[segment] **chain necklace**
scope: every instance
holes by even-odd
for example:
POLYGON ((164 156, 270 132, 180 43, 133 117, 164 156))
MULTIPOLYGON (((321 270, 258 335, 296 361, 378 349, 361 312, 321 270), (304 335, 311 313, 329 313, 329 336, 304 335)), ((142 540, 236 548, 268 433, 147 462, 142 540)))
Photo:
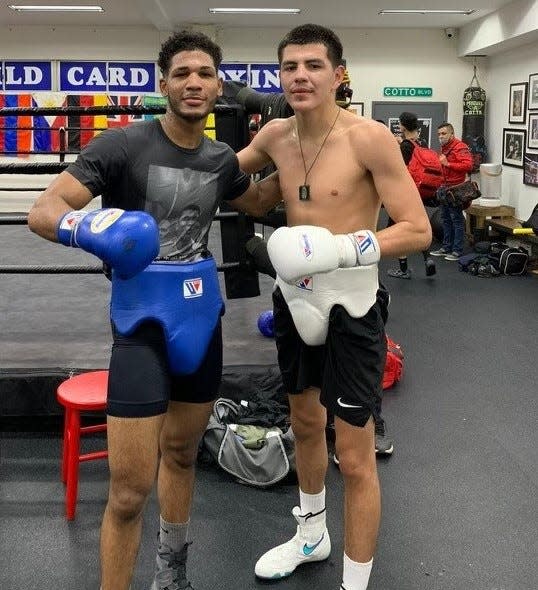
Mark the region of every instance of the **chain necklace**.
POLYGON ((307 184, 307 179, 308 175, 312 169, 318 158, 324 146, 336 123, 342 108, 338 107, 338 112, 320 147, 307 171, 301 140, 297 127, 297 134, 299 142, 300 151, 305 173, 304 183, 299 187, 299 200, 305 201, 310 199, 310 185, 307 184))

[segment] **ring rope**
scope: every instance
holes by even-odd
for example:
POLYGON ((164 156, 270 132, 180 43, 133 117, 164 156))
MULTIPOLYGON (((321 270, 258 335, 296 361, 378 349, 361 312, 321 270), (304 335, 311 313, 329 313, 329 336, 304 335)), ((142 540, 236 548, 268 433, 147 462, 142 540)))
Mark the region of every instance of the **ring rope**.
MULTIPOLYGON (((153 106, 131 105, 117 106, 74 106, 52 107, 6 107, 0 108, 0 117, 19 116, 42 116, 65 115, 79 116, 88 115, 121 114, 163 114, 167 111, 165 106, 153 106)), ((232 106, 220 104, 216 104, 212 111, 216 113, 222 113, 234 111, 232 106)))
MULTIPOLYGON (((61 266, 53 265, 0 265, 0 274, 94 274, 103 273, 103 266, 77 265, 65 265, 61 266)), ((229 270, 242 268, 245 266, 239 262, 228 262, 217 266, 217 271, 221 272, 229 270)))

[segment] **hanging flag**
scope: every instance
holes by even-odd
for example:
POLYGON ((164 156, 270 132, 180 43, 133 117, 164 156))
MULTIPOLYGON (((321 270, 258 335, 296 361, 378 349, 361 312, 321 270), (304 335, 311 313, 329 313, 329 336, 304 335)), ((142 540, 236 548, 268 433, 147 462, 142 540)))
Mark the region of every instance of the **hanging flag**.
MULTIPOLYGON (((82 115, 68 115, 67 123, 68 131, 68 147, 69 151, 79 151, 104 127, 102 115, 87 114, 82 115)), ((106 105, 106 95, 67 95, 67 106, 77 107, 102 106, 106 105)))
MULTIPOLYGON (((17 157, 19 152, 30 151, 32 148, 32 131, 29 129, 32 125, 32 118, 29 114, 22 116, 14 116, 0 117, 1 150, 2 155, 17 157)), ((4 94, 0 96, 0 107, 11 107, 28 108, 32 106, 31 95, 27 94, 4 94)), ((22 154, 18 157, 27 157, 27 154, 22 154)))
MULTIPOLYGON (((108 127, 123 127, 133 122, 144 120, 144 114, 128 114, 121 113, 114 115, 109 113, 107 117, 108 123, 108 127)), ((143 103, 143 96, 139 95, 108 95, 108 102, 109 106, 141 106, 143 103)))
MULTIPOLYGON (((60 152, 60 132, 58 128, 66 126, 66 115, 51 115, 47 116, 39 115, 33 115, 33 122, 34 129, 33 136, 33 150, 46 152, 51 151, 60 152)), ((65 106, 66 98, 66 94, 59 92, 37 92, 32 95, 32 102, 34 107, 44 108, 59 107, 65 106)))

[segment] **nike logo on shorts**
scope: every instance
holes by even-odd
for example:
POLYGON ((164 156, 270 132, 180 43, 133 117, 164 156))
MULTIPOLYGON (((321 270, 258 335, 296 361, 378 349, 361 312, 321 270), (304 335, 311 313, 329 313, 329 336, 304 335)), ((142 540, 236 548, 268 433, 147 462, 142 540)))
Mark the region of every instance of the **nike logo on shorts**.
POLYGON ((303 547, 303 554, 306 556, 310 556, 320 544, 324 537, 324 533, 321 537, 315 544, 311 545, 305 543, 303 547))
POLYGON ((362 409, 364 407, 361 405, 354 405, 348 404, 343 401, 342 402, 342 397, 339 397, 337 400, 338 405, 344 408, 358 409, 362 409))

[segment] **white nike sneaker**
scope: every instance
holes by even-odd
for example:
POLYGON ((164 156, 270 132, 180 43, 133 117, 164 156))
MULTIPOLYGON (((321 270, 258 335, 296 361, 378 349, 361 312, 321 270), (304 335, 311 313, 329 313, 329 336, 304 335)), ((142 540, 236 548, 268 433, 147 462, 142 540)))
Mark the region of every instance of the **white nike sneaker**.
POLYGON ((255 573, 259 578, 270 579, 276 579, 288 576, 301 564, 310 562, 326 560, 329 556, 331 549, 331 543, 325 520, 325 509, 320 513, 313 515, 311 513, 301 516, 299 507, 294 507, 292 513, 298 523, 296 535, 290 540, 268 551, 258 560, 255 566, 255 573))

